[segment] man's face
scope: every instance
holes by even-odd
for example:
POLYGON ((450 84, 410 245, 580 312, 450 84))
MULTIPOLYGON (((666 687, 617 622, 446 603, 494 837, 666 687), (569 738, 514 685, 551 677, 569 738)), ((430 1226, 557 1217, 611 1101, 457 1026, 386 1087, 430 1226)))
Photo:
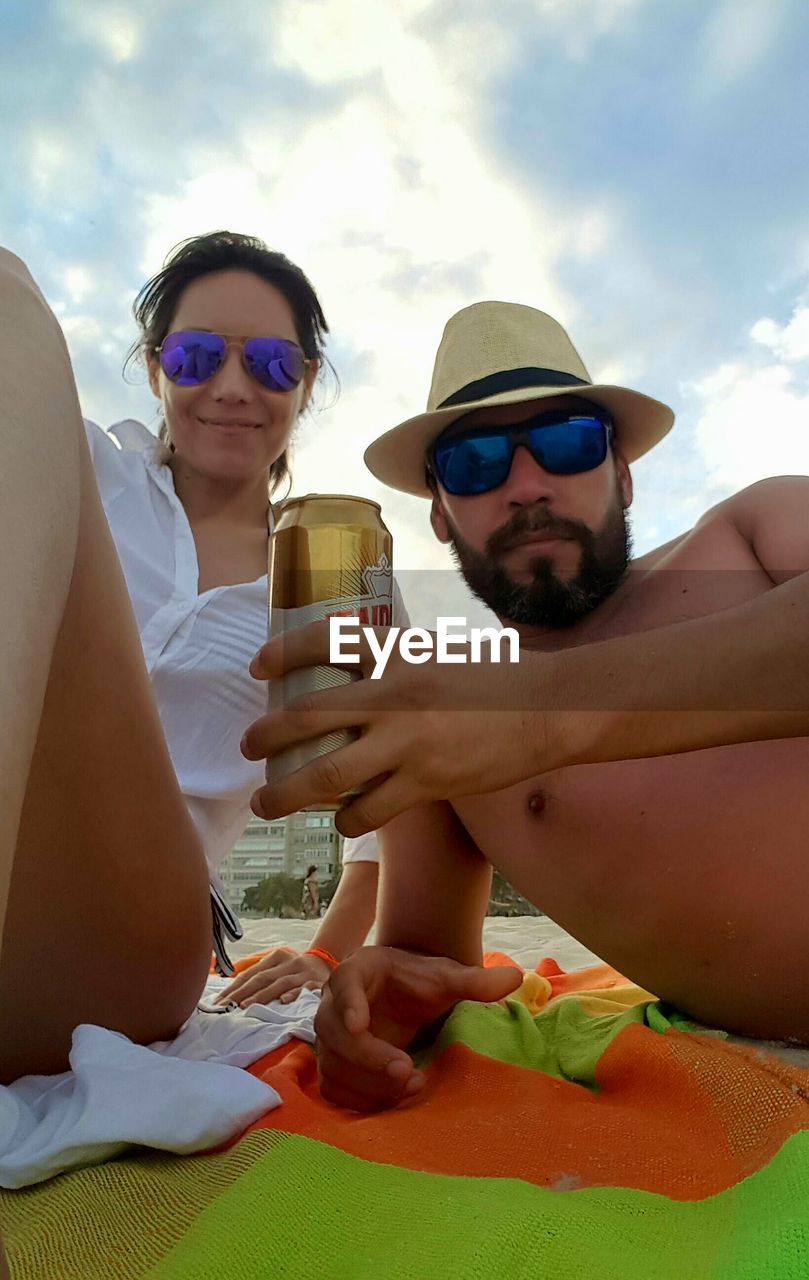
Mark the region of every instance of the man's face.
MULTIPOLYGON (((523 445, 516 447, 509 474, 503 484, 484 494, 462 497, 447 493, 440 485, 433 500, 431 522, 439 539, 450 544, 459 567, 472 592, 501 619, 530 626, 562 628, 579 621, 612 593, 623 579, 629 557, 631 540, 626 514, 632 494, 628 468, 618 453, 609 453, 602 465, 583 473, 561 476, 546 472, 523 445)), ((567 395, 530 403, 479 410, 465 417, 463 426, 508 425, 516 426, 543 410, 563 409, 592 411, 591 403, 567 395)))

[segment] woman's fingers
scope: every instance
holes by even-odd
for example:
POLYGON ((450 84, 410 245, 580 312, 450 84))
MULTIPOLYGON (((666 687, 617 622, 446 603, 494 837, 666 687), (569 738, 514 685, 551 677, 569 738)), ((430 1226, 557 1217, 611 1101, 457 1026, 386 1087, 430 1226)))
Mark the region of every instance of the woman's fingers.
POLYGON ((230 984, 224 988, 217 998, 217 1002, 226 1003, 237 999, 246 992, 248 993, 258 988, 265 980, 268 974, 276 976, 281 973, 285 973, 300 960, 299 954, 287 948, 280 948, 267 954, 236 976, 230 984))
POLYGON ((296 1000, 301 993, 303 989, 318 989, 320 984, 313 982, 307 982, 301 986, 293 987, 288 990, 278 997, 279 1001, 286 1004, 291 1003, 296 1000))
POLYGON ((273 1000, 282 999, 287 1003, 296 998, 304 986, 313 989, 320 988, 329 976, 330 970, 328 965, 318 957, 284 951, 270 954, 247 970, 219 994, 217 1003, 235 1002, 244 1007, 254 1003, 268 1003, 273 1000))
POLYGON ((295 992, 290 998, 296 998, 300 992, 304 975, 298 972, 277 977, 272 980, 261 983, 249 991, 245 992, 238 998, 238 1002, 242 1008, 246 1008, 253 1004, 268 1004, 272 1001, 283 998, 290 992, 295 992))

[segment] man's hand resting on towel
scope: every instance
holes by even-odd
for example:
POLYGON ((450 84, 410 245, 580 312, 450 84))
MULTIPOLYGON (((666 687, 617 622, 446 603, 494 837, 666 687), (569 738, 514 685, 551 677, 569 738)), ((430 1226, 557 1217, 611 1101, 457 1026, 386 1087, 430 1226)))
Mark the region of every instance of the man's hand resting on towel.
POLYGON ((321 989, 331 971, 330 966, 323 960, 311 954, 298 954, 285 949, 278 949, 269 953, 256 963, 238 975, 230 985, 223 990, 217 998, 217 1003, 237 1002, 243 1008, 255 1003, 267 1003, 276 999, 288 1003, 296 999, 303 989, 321 989))
POLYGON ((521 974, 513 967, 487 969, 463 965, 447 958, 420 955, 388 947, 361 947, 335 970, 325 987, 315 1025, 321 1093, 330 1102, 359 1112, 389 1108, 420 1091, 425 1080, 407 1051, 412 1046, 420 1030, 442 1018, 461 1000, 492 1002, 504 997, 520 986, 521 974))

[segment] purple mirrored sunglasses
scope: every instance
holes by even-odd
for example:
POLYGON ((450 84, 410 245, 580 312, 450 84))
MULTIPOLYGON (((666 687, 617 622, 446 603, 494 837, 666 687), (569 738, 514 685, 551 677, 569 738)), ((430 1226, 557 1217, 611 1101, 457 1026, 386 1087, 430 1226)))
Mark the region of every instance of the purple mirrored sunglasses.
POLYGON ((256 337, 240 340, 208 331, 182 330, 168 334, 158 351, 162 368, 168 379, 180 386, 197 386, 213 377, 223 364, 229 346, 234 345, 241 347, 243 365, 248 373, 265 388, 278 392, 288 392, 297 387, 309 362, 300 346, 289 340, 273 337, 256 337))

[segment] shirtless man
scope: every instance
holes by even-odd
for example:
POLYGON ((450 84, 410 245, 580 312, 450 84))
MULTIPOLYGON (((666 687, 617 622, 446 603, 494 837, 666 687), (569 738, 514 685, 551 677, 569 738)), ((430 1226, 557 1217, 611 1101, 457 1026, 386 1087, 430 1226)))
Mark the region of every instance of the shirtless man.
MULTIPOLYGON (((280 749, 293 739, 352 721, 365 729, 361 740, 254 798, 268 818, 384 773, 390 775, 342 813, 341 828, 351 834, 386 819, 377 947, 356 951, 331 980, 318 1021, 323 1089, 332 1100, 358 1108, 389 1105, 421 1085, 407 1051, 422 1026, 445 1014, 458 998, 496 999, 515 986, 514 972, 478 969, 491 863, 558 923, 630 978, 702 1022, 752 1036, 809 1039, 809 936, 804 925, 809 873, 809 729, 806 644, 809 621, 809 477, 783 477, 760 482, 709 510, 689 532, 628 564, 625 513, 633 497, 629 463, 664 436, 673 418, 663 405, 619 388, 593 386, 563 330, 532 309, 487 302, 450 320, 438 354, 429 411, 374 442, 365 458, 378 477, 399 488, 432 496, 431 523, 439 540, 452 543, 461 571, 474 591, 522 635, 520 668, 390 664, 382 679, 317 698, 252 727, 247 749, 280 749)), ((269 675, 326 656, 322 632, 312 628, 262 651, 255 669, 269 675)))

